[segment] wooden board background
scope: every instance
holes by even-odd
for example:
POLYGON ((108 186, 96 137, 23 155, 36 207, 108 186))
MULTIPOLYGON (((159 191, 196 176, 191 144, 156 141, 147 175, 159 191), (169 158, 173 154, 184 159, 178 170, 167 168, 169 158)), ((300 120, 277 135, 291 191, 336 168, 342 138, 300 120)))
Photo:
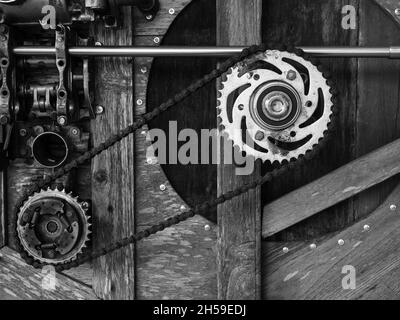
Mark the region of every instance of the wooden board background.
MULTIPOLYGON (((263 205, 388 142, 400 137, 399 116, 399 61, 371 59, 325 59, 324 63, 330 67, 340 92, 339 106, 340 110, 339 129, 332 143, 301 170, 285 175, 262 189, 263 205)), ((213 298, 217 297, 216 232, 216 212, 212 211, 202 217, 197 217, 136 245, 134 271, 126 279, 128 272, 108 274, 111 278, 122 283, 136 283, 134 293, 126 286, 117 290, 118 294, 139 298, 213 298)), ((300 45, 398 45, 400 41, 398 26, 370 0, 263 0, 262 27, 263 41, 273 40, 300 45), (356 30, 342 30, 341 25, 341 8, 349 3, 356 7, 358 15, 356 30)), ((217 195, 217 166, 163 166, 165 177, 159 166, 148 165, 145 158, 146 142, 142 133, 138 132, 135 142, 128 140, 135 145, 136 154, 135 163, 136 177, 134 182, 135 202, 135 222, 137 230, 179 211, 186 200, 191 205, 217 195), (160 183, 167 186, 166 192, 160 189, 160 183), (172 192, 174 187, 180 196, 172 192)), ((139 45, 216 45, 216 3, 210 0, 195 0, 185 9, 186 0, 162 0, 160 15, 152 22, 148 22, 135 10, 135 43, 139 45), (183 8, 183 12, 172 25, 167 35, 163 37, 169 24, 183 8), (161 43, 155 44, 154 40, 156 36, 161 38, 161 43), (170 8, 176 9, 173 15, 168 12, 170 8)), ((152 59, 138 58, 133 61, 134 89, 133 103, 140 97, 145 103, 128 107, 127 112, 134 110, 138 114, 148 111, 214 67, 218 59, 202 58, 157 58, 151 68, 152 59), (149 75, 150 83, 146 92, 146 80, 149 75), (141 71, 144 65, 147 69, 147 74, 141 71)), ((314 239, 322 235, 344 228, 373 211, 391 191, 399 179, 395 178, 300 223, 268 240, 279 241, 314 239)), ((168 120, 178 120, 178 128, 213 128, 215 124, 215 84, 211 84, 183 103, 151 123, 150 127, 164 128, 168 120)), ((12 208, 21 189, 44 172, 22 163, 14 163, 8 170, 8 207, 12 208)), ((91 198, 91 168, 87 166, 77 171, 72 178, 75 190, 85 198, 91 198)), ((14 239, 13 212, 8 210, 8 243, 12 248, 14 239)), ((97 278, 109 272, 108 266, 101 266, 97 278)), ((264 256, 263 274, 267 270, 268 258, 264 256)), ((108 211, 106 224, 115 218, 108 211)), ((116 297, 116 293, 107 291, 109 297, 116 297)), ((263 172, 272 169, 264 165, 263 172)), ((129 69, 119 70, 124 74, 129 69)), ((264 250, 268 243, 264 240, 264 250)))
MULTIPOLYGON (((263 205, 324 175, 356 158, 365 154, 399 137, 400 133, 397 116, 399 109, 399 61, 380 59, 323 59, 323 63, 330 68, 340 93, 338 105, 340 111, 339 128, 330 144, 314 159, 308 162, 305 167, 281 177, 262 189, 263 205)), ((398 27, 372 0, 277 0, 263 1, 263 41, 276 41, 306 46, 323 45, 364 46, 395 45, 400 43, 398 27), (352 4, 357 10, 357 27, 354 31, 341 29, 342 13, 342 6, 352 4)), ((290 228, 267 240, 276 241, 310 240, 344 228, 372 212, 392 190, 398 180, 396 177, 370 190, 366 191, 290 228)), ((156 58, 154 64, 148 94, 150 108, 169 97, 169 92, 174 92, 188 84, 198 76, 198 70, 208 70, 216 65, 214 61, 197 58, 156 58)), ((214 33, 215 27, 213 16, 203 14, 215 10, 215 1, 194 0, 183 16, 178 18, 164 39, 164 44, 207 45, 215 45, 214 33)), ((196 203, 216 194, 215 166, 202 167, 162 166, 169 180, 181 196, 190 203, 196 203)), ((182 108, 171 110, 157 121, 152 122, 152 127, 166 128, 167 120, 178 119, 179 128, 210 128, 210 119, 215 118, 215 105, 212 101, 216 92, 208 86, 193 98, 182 104, 182 108)), ((263 166, 263 172, 270 170, 269 166, 263 166)), ((215 217, 213 212, 208 218, 214 221, 215 217)), ((268 267, 263 265, 263 274, 268 267)))

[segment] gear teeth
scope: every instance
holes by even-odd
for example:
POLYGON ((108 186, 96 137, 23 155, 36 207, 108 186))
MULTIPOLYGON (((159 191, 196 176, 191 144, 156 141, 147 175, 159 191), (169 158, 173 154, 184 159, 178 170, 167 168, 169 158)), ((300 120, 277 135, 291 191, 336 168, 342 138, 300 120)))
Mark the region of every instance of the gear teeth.
MULTIPOLYGON (((315 134, 312 130, 313 135, 311 140, 300 147, 287 153, 273 153, 271 148, 265 141, 261 146, 271 152, 266 153, 256 150, 245 144, 241 141, 235 141, 234 130, 233 123, 238 123, 234 120, 232 124, 228 119, 225 103, 231 93, 245 83, 243 80, 246 74, 239 76, 241 68, 246 66, 246 59, 228 70, 224 75, 223 81, 221 81, 218 92, 217 107, 218 112, 217 116, 219 128, 228 134, 230 140, 232 140, 234 147, 238 147, 248 155, 252 156, 256 159, 260 159, 264 162, 283 164, 285 160, 291 160, 292 157, 298 158, 313 150, 318 148, 318 143, 325 137, 327 129, 330 129, 331 120, 334 115, 334 109, 333 96, 330 92, 334 92, 328 84, 323 88, 323 92, 325 100, 325 110, 330 110, 324 116, 318 119, 321 124, 316 126, 317 128, 322 127, 326 129, 315 134)), ((247 57, 247 61, 251 63, 264 60, 268 63, 274 64, 279 70, 287 70, 295 68, 286 61, 281 60, 286 57, 296 60, 307 68, 311 74, 313 79, 319 83, 325 84, 330 76, 330 74, 322 65, 316 64, 316 60, 311 62, 306 58, 302 52, 291 45, 290 52, 284 51, 279 47, 280 50, 268 49, 262 54, 255 54, 251 57, 247 57), (281 64, 276 65, 275 61, 281 64)), ((246 122, 251 127, 264 132, 269 137, 270 133, 256 121, 251 113, 247 111, 246 116, 246 122)), ((281 75, 271 73, 271 78, 265 78, 263 82, 273 80, 290 83, 286 77, 285 72, 281 75)), ((301 90, 297 88, 301 101, 309 99, 310 95, 300 94, 301 90)), ((254 91, 260 84, 252 82, 254 91)), ((260 69, 256 69, 252 72, 261 74, 266 71, 257 71, 260 69)), ((235 109, 233 109, 233 119, 235 119, 235 109)), ((268 73, 264 73, 264 77, 268 77, 268 73)), ((284 130, 289 131, 290 127, 284 130)), ((307 128, 299 130, 307 130, 307 128)), ((317 89, 313 88, 314 92, 317 89)), ((245 97, 250 98, 250 95, 245 97)))
POLYGON ((72 192, 66 193, 65 188, 60 189, 56 187, 53 189, 49 187, 45 190, 41 190, 40 192, 35 192, 30 196, 27 199, 18 210, 17 219, 17 224, 18 246, 20 249, 22 259, 23 258, 32 266, 34 262, 37 268, 43 267, 44 265, 51 264, 59 266, 62 265, 67 265, 75 261, 82 252, 83 248, 87 248, 88 243, 90 240, 89 236, 92 232, 88 229, 92 226, 89 221, 90 217, 86 214, 88 210, 82 207, 82 203, 78 202, 78 197, 73 197, 72 192), (51 259, 44 259, 36 255, 30 251, 29 246, 25 246, 25 241, 22 236, 22 227, 20 227, 20 220, 26 211, 33 203, 39 199, 49 198, 48 197, 61 199, 68 202, 71 206, 75 208, 77 213, 81 215, 81 220, 85 225, 84 231, 81 236, 82 236, 81 245, 75 249, 76 253, 71 257, 56 262, 52 262, 51 259))

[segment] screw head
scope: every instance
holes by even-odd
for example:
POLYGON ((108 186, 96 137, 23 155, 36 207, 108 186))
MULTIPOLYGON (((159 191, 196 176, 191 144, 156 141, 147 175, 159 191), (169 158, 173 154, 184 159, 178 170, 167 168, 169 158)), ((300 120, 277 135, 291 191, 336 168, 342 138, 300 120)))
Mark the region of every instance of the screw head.
POLYGON ((149 158, 146 160, 147 164, 151 164, 149 165, 153 164, 153 162, 151 158, 149 158))
POLYGON ((343 246, 345 242, 344 241, 343 239, 339 239, 338 242, 338 244, 339 246, 343 246))
POLYGON ((72 128, 71 133, 72 135, 76 135, 75 136, 79 134, 79 130, 76 128, 72 128))
POLYGON ((136 104, 137 102, 137 105, 141 106, 143 104, 143 100, 141 99, 137 99, 136 104))
POLYGON ((150 14, 145 16, 146 20, 150 21, 151 20, 153 19, 153 15, 150 14))
POLYGON ((25 137, 27 134, 27 130, 25 129, 20 129, 19 132, 20 136, 25 137))
POLYGON ((146 66, 142 66, 140 70, 142 74, 148 73, 147 72, 147 67, 146 66))
POLYGON ((175 9, 174 8, 170 8, 169 11, 168 11, 170 15, 173 15, 175 13, 175 9))
POLYGON ((87 209, 89 208, 89 203, 85 201, 81 203, 82 208, 86 210, 87 209))
POLYGON ((103 46, 103 43, 99 41, 96 41, 95 44, 95 46, 103 46))
POLYGON ((315 249, 317 248, 317 245, 314 243, 310 245, 310 249, 314 250, 315 249))
POLYGON ((160 42, 160 38, 158 37, 154 37, 153 42, 157 44, 160 42))
POLYGON ((204 227, 205 231, 210 231, 211 228, 210 225, 206 224, 204 227))
POLYGON ((3 114, 0 118, 0 124, 2 125, 6 125, 9 121, 8 116, 4 115, 3 114))
POLYGON ((283 250, 283 254, 284 252, 285 254, 289 252, 289 248, 285 247, 281 250, 283 250))
POLYGON ((370 226, 368 225, 364 225, 363 228, 364 231, 370 231, 370 226))
POLYGON ((97 105, 95 109, 95 113, 98 115, 103 114, 104 112, 104 107, 100 105, 97 105))
POLYGON ((396 8, 395 10, 395 14, 398 16, 400 16, 400 8, 396 8))
POLYGON ((66 117, 64 116, 59 116, 57 119, 57 123, 62 126, 66 125, 67 121, 66 117))
POLYGON ((255 136, 255 139, 258 141, 260 141, 264 139, 265 135, 262 131, 258 131, 255 136))
POLYGON ((297 77, 297 75, 295 71, 293 70, 289 70, 287 74, 287 79, 291 81, 295 80, 297 77))
POLYGON ((181 205, 180 208, 181 211, 185 211, 186 210, 186 206, 185 205, 181 205))
POLYGON ((394 204, 392 204, 391 206, 390 204, 390 209, 391 211, 395 211, 397 208, 398 207, 394 204))
POLYGON ((166 189, 166 187, 163 183, 162 185, 161 183, 160 188, 161 191, 165 191, 166 189))

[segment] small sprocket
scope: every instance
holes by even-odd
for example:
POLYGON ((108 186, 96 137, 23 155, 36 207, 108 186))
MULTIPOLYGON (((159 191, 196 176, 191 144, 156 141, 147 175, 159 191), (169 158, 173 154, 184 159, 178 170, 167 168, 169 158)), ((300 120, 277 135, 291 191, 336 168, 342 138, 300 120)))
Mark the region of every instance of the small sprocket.
POLYGON ((289 52, 276 50, 268 50, 251 57, 231 68, 222 78, 218 94, 218 114, 220 127, 240 150, 245 152, 249 156, 272 163, 277 162, 290 161, 304 155, 320 142, 328 130, 333 112, 333 107, 331 90, 327 80, 314 64, 297 54, 289 52))
POLYGON ((89 240, 90 228, 89 216, 87 214, 87 204, 79 202, 77 197, 73 197, 71 193, 66 193, 65 190, 52 189, 48 188, 32 195, 23 205, 20 209, 17 218, 17 233, 22 248, 28 256, 42 264, 51 264, 55 265, 70 262, 76 259, 86 246, 89 240))

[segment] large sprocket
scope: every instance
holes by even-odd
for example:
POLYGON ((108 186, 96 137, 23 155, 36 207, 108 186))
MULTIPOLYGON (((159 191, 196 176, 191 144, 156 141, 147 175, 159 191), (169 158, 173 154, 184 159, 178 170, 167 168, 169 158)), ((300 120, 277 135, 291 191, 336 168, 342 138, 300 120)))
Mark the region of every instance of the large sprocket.
POLYGON ((249 156, 266 161, 279 163, 296 159, 310 151, 318 144, 328 130, 333 112, 333 107, 331 89, 327 80, 316 65, 295 53, 276 50, 268 50, 251 57, 233 67, 223 76, 218 93, 218 114, 220 127, 240 150, 245 152, 249 156))

